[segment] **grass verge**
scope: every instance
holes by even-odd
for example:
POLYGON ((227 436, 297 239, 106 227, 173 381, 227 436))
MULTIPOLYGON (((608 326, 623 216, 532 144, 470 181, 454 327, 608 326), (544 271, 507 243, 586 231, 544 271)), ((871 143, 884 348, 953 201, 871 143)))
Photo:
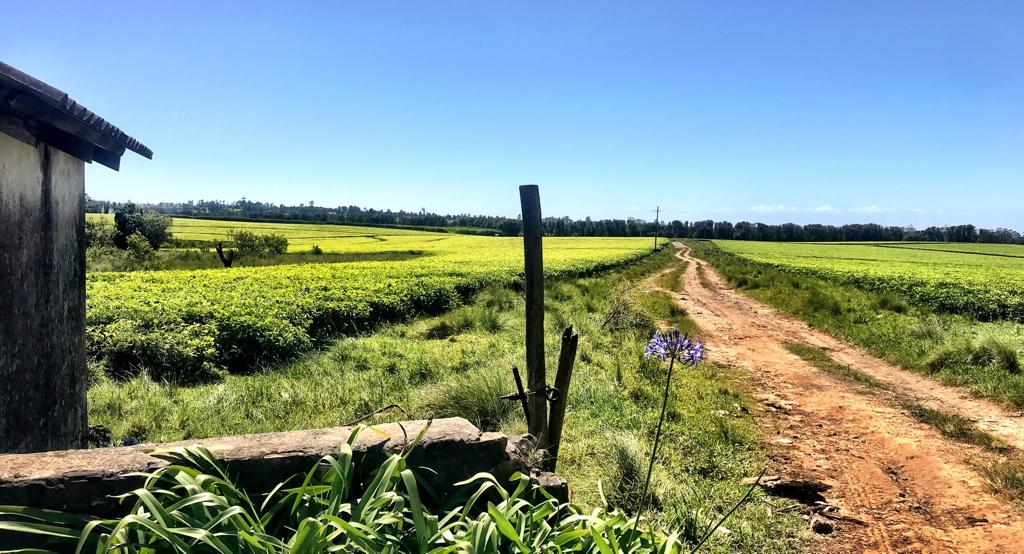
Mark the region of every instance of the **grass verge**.
POLYGON ((836 362, 822 349, 804 344, 791 342, 784 344, 789 351, 820 369, 877 390, 885 392, 891 402, 904 409, 917 420, 938 430, 942 435, 960 442, 975 445, 994 452, 1006 452, 1008 448, 1002 441, 990 434, 977 428, 973 422, 957 414, 925 406, 908 396, 895 391, 887 384, 864 372, 836 362))
POLYGON ((821 349, 798 343, 786 343, 786 349, 821 369, 887 394, 892 402, 904 409, 917 420, 936 429, 943 435, 959 442, 978 446, 991 453, 1003 455, 997 459, 981 463, 976 467, 992 491, 1016 503, 1024 505, 1024 463, 1019 452, 1014 451, 996 437, 980 429, 971 421, 957 414, 924 406, 911 398, 893 391, 888 385, 863 372, 836 362, 821 349))
POLYGON ((994 490, 1001 493, 1015 502, 1024 505, 1024 463, 1010 461, 992 463, 982 469, 982 473, 990 487, 994 490))
POLYGON ((866 373, 845 365, 836 363, 823 349, 800 343, 788 342, 784 345, 789 351, 818 368, 870 387, 882 390, 890 390, 887 384, 866 373))

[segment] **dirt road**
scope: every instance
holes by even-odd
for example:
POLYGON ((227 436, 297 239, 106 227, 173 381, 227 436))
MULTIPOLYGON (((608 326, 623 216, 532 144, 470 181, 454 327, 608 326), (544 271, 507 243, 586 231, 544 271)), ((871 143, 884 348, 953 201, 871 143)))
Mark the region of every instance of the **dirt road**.
POLYGON ((684 292, 674 296, 701 328, 711 361, 750 370, 756 387, 768 406, 759 420, 775 449, 771 471, 785 477, 817 480, 832 485, 825 498, 847 519, 811 548, 816 552, 949 552, 1024 553, 1024 518, 1020 509, 993 495, 976 468, 992 457, 981 449, 947 439, 871 389, 816 368, 783 347, 785 342, 799 342, 823 348, 837 361, 871 375, 925 405, 958 413, 1017 449, 1024 450, 1024 418, 1014 416, 995 405, 891 365, 729 288, 710 266, 691 256, 684 245, 676 243, 678 258, 690 262, 683 276, 684 292), (698 275, 697 266, 703 266, 704 280, 698 275))

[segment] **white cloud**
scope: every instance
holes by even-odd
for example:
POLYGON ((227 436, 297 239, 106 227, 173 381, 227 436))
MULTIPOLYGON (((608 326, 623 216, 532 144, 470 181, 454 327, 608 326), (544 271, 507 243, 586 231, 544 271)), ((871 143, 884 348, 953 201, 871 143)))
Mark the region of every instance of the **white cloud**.
POLYGON ((751 207, 750 211, 758 213, 766 213, 789 212, 796 211, 799 209, 795 206, 777 205, 771 205, 762 204, 751 207))
POLYGON ((725 214, 729 214, 734 212, 734 208, 718 208, 720 209, 715 210, 716 213, 725 214))
POLYGON ((637 212, 642 210, 639 206, 628 206, 625 211, 630 212, 637 212))
POLYGON ((819 213, 832 212, 837 211, 830 205, 826 204, 809 209, 811 211, 819 213))
POLYGON ((880 207, 877 205, 868 205, 864 206, 856 207, 850 210, 851 212, 860 213, 879 213, 885 211, 885 209, 880 207))

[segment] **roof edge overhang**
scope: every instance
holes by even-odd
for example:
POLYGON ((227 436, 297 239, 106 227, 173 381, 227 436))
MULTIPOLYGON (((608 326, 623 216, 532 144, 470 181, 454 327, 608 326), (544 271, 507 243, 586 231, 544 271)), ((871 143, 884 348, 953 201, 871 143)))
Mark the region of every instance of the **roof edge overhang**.
POLYGON ((148 159, 152 159, 153 152, 139 141, 71 99, 67 94, 0 61, 0 131, 30 144, 46 143, 86 162, 96 162, 115 170, 119 169, 120 159, 127 149, 148 159))

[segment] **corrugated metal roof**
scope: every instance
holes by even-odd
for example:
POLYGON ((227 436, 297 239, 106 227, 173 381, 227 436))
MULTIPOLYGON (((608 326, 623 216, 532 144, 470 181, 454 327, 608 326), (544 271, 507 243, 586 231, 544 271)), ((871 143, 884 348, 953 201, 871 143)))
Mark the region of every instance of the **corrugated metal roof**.
MULTIPOLYGON (((71 99, 68 94, 6 64, 0 61, 0 85, 9 87, 23 93, 31 95, 69 119, 97 132, 127 149, 150 159, 154 152, 136 139, 128 135, 115 126, 71 99)), ((90 138, 82 136, 83 141, 90 138)))

